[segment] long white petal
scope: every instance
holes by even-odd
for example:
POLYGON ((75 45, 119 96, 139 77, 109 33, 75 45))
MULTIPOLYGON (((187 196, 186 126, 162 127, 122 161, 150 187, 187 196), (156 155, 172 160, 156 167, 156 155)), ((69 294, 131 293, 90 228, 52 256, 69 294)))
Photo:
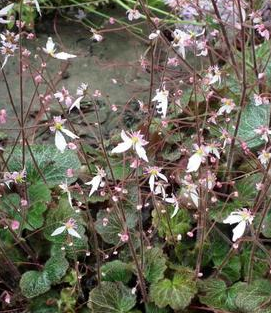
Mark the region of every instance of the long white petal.
POLYGON ((196 153, 192 155, 189 159, 187 167, 187 171, 185 172, 196 172, 199 168, 201 164, 202 158, 196 153))
POLYGON ((7 20, 0 17, 0 24, 6 24, 10 23, 10 20, 7 20))
POLYGON ((73 58, 77 57, 76 55, 65 53, 67 52, 62 52, 54 54, 54 57, 61 60, 68 60, 69 58, 73 58))
POLYGON ((155 179, 154 175, 150 175, 149 182, 150 189, 153 193, 154 189, 154 185, 155 179))
POLYGON ((135 146, 136 151, 139 157, 146 161, 147 163, 148 161, 148 160, 145 149, 138 143, 136 143, 135 146))
POLYGON ((51 236, 55 236, 60 234, 64 232, 66 228, 65 226, 62 226, 58 228, 51 234, 51 236))
POLYGON ((179 210, 179 207, 178 202, 175 206, 175 208, 173 214, 172 213, 171 218, 175 217, 179 210))
POLYGON ((77 231, 76 231, 72 228, 68 228, 67 230, 70 235, 76 237, 77 238, 81 238, 81 237, 77 231))
POLYGON ((166 198, 165 201, 168 203, 173 204, 177 201, 173 198, 166 198))
POLYGON ((72 203, 72 199, 71 194, 68 190, 67 195, 68 193, 68 201, 71 207, 72 208, 73 208, 72 203))
POLYGON ((234 224, 238 223, 242 221, 242 216, 238 214, 232 214, 230 215, 224 220, 223 221, 224 224, 234 224))
POLYGON ((67 129, 63 128, 60 130, 69 137, 73 139, 78 139, 79 137, 67 129))
POLYGON ((95 176, 90 182, 86 183, 88 185, 92 185, 92 187, 89 194, 89 198, 95 191, 97 191, 99 186, 101 182, 101 176, 99 175, 95 176))
POLYGON ((121 133, 121 137, 124 142, 131 140, 129 136, 128 137, 124 130, 122 130, 121 133))
POLYGON ((69 113, 75 106, 79 111, 80 109, 80 104, 81 100, 85 97, 84 96, 80 96, 82 97, 77 98, 73 103, 69 109, 69 113))
POLYGON ((34 0, 34 1, 36 8, 36 9, 40 16, 41 16, 41 12, 38 0, 34 0))
POLYGON ((57 149, 61 151, 61 153, 63 153, 65 149, 67 144, 65 139, 61 132, 58 130, 56 130, 55 135, 55 144, 57 148, 57 149))
POLYGON ((10 4, 0 10, 0 16, 6 16, 11 9, 13 8, 14 4, 13 2, 12 4, 10 4))
POLYGON ((129 138, 129 141, 126 141, 118 144, 111 152, 112 153, 120 153, 124 152, 128 150, 132 147, 132 142, 129 138))
POLYGON ((168 182, 168 181, 167 177, 163 174, 162 173, 158 173, 157 176, 159 177, 163 180, 167 182, 168 182))
POLYGON ((190 195, 191 198, 196 207, 198 207, 199 201, 199 197, 197 193, 193 192, 191 192, 190 195))
POLYGON ((244 220, 240 222, 233 230, 233 236, 232 241, 234 242, 238 239, 244 234, 246 227, 246 220, 245 222, 244 220))

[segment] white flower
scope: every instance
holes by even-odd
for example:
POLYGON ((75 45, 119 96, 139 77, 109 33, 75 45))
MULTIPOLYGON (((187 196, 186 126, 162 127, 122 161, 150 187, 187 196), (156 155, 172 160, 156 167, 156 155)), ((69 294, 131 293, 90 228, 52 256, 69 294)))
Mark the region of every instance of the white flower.
POLYGON ((46 44, 46 48, 43 48, 43 51, 54 58, 62 60, 68 60, 70 58, 75 58, 76 56, 76 55, 65 53, 67 52, 63 52, 55 53, 56 49, 55 48, 55 44, 52 39, 53 38, 49 37, 46 44))
POLYGON ((58 149, 59 149, 62 154, 66 148, 67 144, 65 138, 62 133, 73 139, 78 139, 79 137, 63 127, 63 123, 64 124, 66 120, 62 119, 61 118, 60 116, 56 116, 55 118, 54 116, 54 126, 50 127, 51 132, 55 132, 55 144, 57 148, 58 149))
POLYGON ((207 56, 208 54, 208 49, 207 42, 205 39, 204 41, 196 42, 197 48, 199 50, 201 51, 196 55, 199 56, 207 56))
POLYGON ((270 161, 271 157, 271 153, 266 151, 267 150, 262 150, 260 155, 258 157, 259 161, 260 159, 261 164, 265 166, 270 161))
POLYGON ((77 238, 81 238, 80 234, 75 230, 77 228, 76 221, 74 219, 70 218, 64 225, 56 229, 51 235, 51 236, 55 236, 60 234, 66 231, 72 236, 73 236, 77 238))
POLYGON ((150 175, 149 179, 149 183, 150 189, 153 193, 154 191, 155 179, 156 179, 160 178, 166 182, 168 182, 167 177, 161 173, 160 174, 161 168, 155 166, 153 167, 149 167, 146 169, 148 174, 150 175))
POLYGON ((164 201, 167 195, 165 189, 165 184, 161 181, 159 181, 154 184, 156 185, 154 190, 154 194, 157 195, 161 194, 164 201))
POLYGON ((141 16, 140 12, 138 10, 134 9, 128 9, 126 13, 127 15, 128 20, 131 21, 135 19, 135 20, 140 18, 141 16))
POLYGON ((232 213, 222 222, 225 224, 230 224, 230 225, 238 223, 238 224, 233 230, 233 236, 232 241, 234 242, 241 237, 242 237, 248 224, 252 224, 254 217, 251 213, 250 210, 244 209, 241 211, 230 212, 232 213))
POLYGON ((254 104, 255 106, 259 106, 265 104, 263 105, 268 105, 269 103, 269 99, 267 97, 263 97, 259 95, 255 94, 254 95, 254 104))
POLYGON ((12 3, 8 5, 0 10, 0 23, 5 24, 7 24, 11 21, 9 20, 4 19, 1 17, 7 16, 7 15, 12 8, 13 8, 14 4, 15 3, 12 3))
POLYGON ((182 180, 183 185, 184 183, 185 192, 192 200, 195 206, 198 207, 199 201, 199 196, 197 190, 197 185, 187 180, 182 180))
POLYGON ((98 42, 101 42, 103 40, 103 36, 102 35, 98 33, 98 31, 92 28, 91 29, 91 30, 93 34, 92 39, 93 39, 98 42))
POLYGON ((254 129, 254 131, 256 134, 261 135, 261 139, 266 141, 267 143, 269 139, 269 137, 270 133, 271 135, 271 130, 269 130, 268 126, 260 126, 256 129, 254 129))
POLYGON ((165 200, 166 202, 174 205, 174 211, 172 215, 171 214, 171 218, 175 217, 177 213, 179 210, 179 205, 178 200, 174 194, 173 193, 171 198, 166 198, 165 200))
POLYGON ((207 83, 210 85, 215 84, 217 81, 220 85, 221 83, 221 72, 216 64, 215 66, 213 66, 209 67, 208 71, 207 78, 209 82, 207 83))
POLYGON ((220 159, 220 155, 215 143, 212 143, 205 146, 205 151, 207 154, 211 153, 215 155, 218 158, 216 159, 220 159))
POLYGON ((121 133, 121 137, 123 141, 123 142, 118 144, 112 151, 112 153, 121 153, 126 151, 130 149, 131 148, 136 151, 139 157, 148 162, 148 160, 145 149, 142 147, 148 144, 148 142, 143 139, 143 135, 140 134, 140 131, 126 134, 124 130, 122 130, 121 133))
POLYGON ((156 32, 150 34, 148 38, 151 40, 152 40, 156 38, 160 35, 160 30, 156 30, 156 32))
POLYGON ((198 145, 194 145, 195 151, 196 151, 189 159, 186 172, 196 172, 199 168, 202 162, 204 162, 207 155, 206 147, 202 145, 199 147, 198 145))
POLYGON ((73 208, 72 203, 72 199, 71 194, 69 190, 69 188, 66 180, 66 183, 63 183, 58 186, 62 189, 63 194, 64 193, 67 193, 68 197, 69 205, 70 203, 71 208, 73 208))
POLYGON ((228 113, 227 114, 231 113, 231 112, 235 107, 236 106, 232 99, 223 98, 222 100, 221 98, 221 101, 223 105, 219 110, 218 109, 217 115, 223 115, 224 112, 228 113))
POLYGON ((156 96, 151 100, 153 101, 157 101, 158 103, 156 106, 158 114, 162 114, 162 117, 165 118, 166 116, 168 104, 168 99, 169 91, 164 89, 161 90, 157 89, 156 92, 156 96))
POLYGON ((89 182, 85 183, 87 185, 92 185, 89 195, 89 197, 96 191, 97 191, 100 185, 101 187, 105 184, 104 183, 103 179, 106 175, 105 171, 103 169, 96 166, 97 171, 97 175, 89 182))
POLYGON ((69 113, 75 106, 79 111, 80 109, 80 104, 82 100, 86 95, 88 87, 88 84, 82 83, 77 89, 77 95, 79 96, 73 103, 70 107, 69 109, 69 113))
POLYGON ((174 29, 176 30, 173 33, 174 39, 173 43, 173 47, 178 47, 181 54, 184 59, 185 59, 186 54, 185 52, 185 48, 191 45, 191 35, 184 32, 184 31, 178 29, 174 29))

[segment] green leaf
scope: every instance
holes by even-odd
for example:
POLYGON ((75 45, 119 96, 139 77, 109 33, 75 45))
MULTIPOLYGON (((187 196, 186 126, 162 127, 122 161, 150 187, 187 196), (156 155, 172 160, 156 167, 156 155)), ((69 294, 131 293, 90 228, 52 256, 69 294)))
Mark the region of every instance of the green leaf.
POLYGON ((262 229, 261 231, 264 237, 265 236, 267 238, 271 238, 271 212, 269 211, 267 215, 265 217, 262 225, 262 229))
POLYGON ((89 297, 88 307, 92 309, 92 313, 124 313, 128 312, 135 306, 136 302, 136 296, 132 294, 131 289, 128 288, 121 283, 107 282, 102 282, 100 287, 96 287, 90 292, 89 297))
POLYGON ((166 263, 166 259, 163 254, 162 250, 158 248, 153 248, 145 251, 145 256, 144 275, 146 279, 149 283, 155 283, 159 281, 160 279, 164 278, 164 273, 167 268, 166 263))
POLYGON ((33 203, 42 201, 43 202, 47 202, 51 201, 51 193, 50 189, 46 185, 42 183, 37 183, 39 184, 34 184, 30 186, 29 186, 28 190, 30 202, 30 204, 34 204, 33 203))
POLYGON ((227 292, 226 294, 227 287, 224 281, 216 279, 206 279, 198 282, 199 288, 199 298, 201 303, 206 305, 209 307, 222 309, 227 299, 227 292))
POLYGON ((39 202, 37 203, 36 203, 30 207, 27 213, 27 222, 25 226, 26 229, 30 230, 34 230, 39 228, 43 226, 44 220, 43 214, 47 209, 47 207, 45 203, 39 202))
POLYGON ((199 298, 201 303, 206 305, 209 307, 229 311, 234 311, 235 313, 236 307, 234 301, 239 290, 243 287, 244 283, 240 282, 234 285, 229 288, 227 287, 225 282, 219 279, 209 278, 209 279, 198 281, 199 291, 199 298))
POLYGON ((26 297, 28 298, 32 298, 42 294, 50 290, 51 283, 50 282, 47 272, 29 271, 22 275, 20 282, 20 286, 22 294, 26 297))
POLYGON ((169 308, 168 307, 164 308, 159 308, 153 303, 148 303, 146 304, 145 305, 145 309, 146 313, 167 313, 169 312, 169 308))
POLYGON ((190 303, 192 299, 195 295, 197 291, 196 284, 191 273, 183 271, 183 273, 176 273, 173 278, 173 280, 165 279, 162 280, 157 283, 152 284, 150 288, 150 298, 158 307, 163 308, 169 305, 172 309, 177 310, 182 310, 186 308, 190 303))
POLYGON ((265 126, 269 125, 270 108, 271 107, 267 105, 255 106, 252 100, 243 110, 237 136, 243 141, 247 143, 249 148, 255 148, 260 146, 264 144, 264 141, 260 139, 260 135, 255 134, 254 130, 260 126, 265 126))
POLYGON ((46 263, 44 269, 45 273, 46 272, 51 284, 55 284, 59 283, 66 273, 67 270, 69 266, 69 264, 65 257, 61 255, 57 255, 50 257, 50 258, 46 263))
MULTIPOLYGON (((75 174, 79 170, 81 165, 76 152, 71 150, 67 150, 63 153, 57 150, 54 145, 35 145, 31 146, 31 150, 33 155, 34 155, 35 161, 40 171, 38 171, 32 159, 29 149, 26 149, 26 162, 27 182, 34 184, 43 183, 43 180, 39 172, 43 173, 44 177, 46 181, 49 186, 53 186, 58 185, 62 183, 67 179, 68 183, 74 182, 77 178, 75 175, 73 178, 67 178, 66 173, 67 169, 71 168, 75 170, 75 174)), ((21 147, 17 146, 14 150, 10 159, 9 160, 8 165, 11 172, 16 171, 21 171, 22 169, 21 147)), ((7 158, 11 150, 6 149, 5 153, 5 157, 7 158)))
POLYGON ((130 280, 132 276, 132 267, 129 265, 119 260, 115 260, 105 264, 101 267, 102 279, 104 281, 108 281, 115 282, 120 281, 124 283, 128 283, 130 280))
POLYGON ((267 310, 271 310, 270 300, 271 288, 271 282, 268 280, 261 279, 253 281, 250 285, 248 283, 239 290, 235 299, 235 303, 238 309, 245 313, 255 313, 262 312, 263 309, 267 310), (266 306, 262 305, 266 304, 266 306))

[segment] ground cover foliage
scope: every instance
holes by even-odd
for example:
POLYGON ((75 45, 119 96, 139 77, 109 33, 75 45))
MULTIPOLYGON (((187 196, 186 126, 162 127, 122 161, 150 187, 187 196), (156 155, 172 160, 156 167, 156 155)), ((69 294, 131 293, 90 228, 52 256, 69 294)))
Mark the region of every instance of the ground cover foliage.
MULTIPOLYGON (((1 312, 66 313, 123 313, 218 312, 271 313, 270 249, 271 231, 270 192, 271 177, 270 124, 270 93, 271 65, 270 38, 271 1, 220 0, 110 1, 21 1, 6 2, 0 10, 1 42, 1 84, 5 84, 7 91, 0 103, 0 284, 1 312), (126 88, 129 95, 122 104, 112 103, 106 89, 93 89, 86 80, 71 90, 65 86, 69 67, 82 57, 62 42, 58 24, 72 22, 88 30, 90 46, 107 45, 106 39, 114 33, 127 33, 142 45, 138 60, 123 60, 113 66, 133 68, 135 74, 132 79, 120 76, 112 77, 112 84, 126 88), (46 21, 54 26, 45 43, 39 41, 39 26, 46 21), (11 65, 17 69, 18 89, 6 79, 11 65), (32 81, 33 94, 30 98, 25 96, 25 81, 32 81)), ((101 67, 102 72, 112 65, 108 59, 101 67)))

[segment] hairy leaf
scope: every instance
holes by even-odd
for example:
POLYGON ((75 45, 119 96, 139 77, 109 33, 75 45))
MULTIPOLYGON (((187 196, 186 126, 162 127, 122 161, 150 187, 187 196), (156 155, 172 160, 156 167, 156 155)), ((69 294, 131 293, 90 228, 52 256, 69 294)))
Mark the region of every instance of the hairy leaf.
POLYGON ((132 276, 132 267, 129 265, 119 260, 115 260, 104 264, 101 268, 102 276, 102 280, 104 281, 108 281, 115 282, 120 281, 124 283, 128 283, 130 280, 132 276))

